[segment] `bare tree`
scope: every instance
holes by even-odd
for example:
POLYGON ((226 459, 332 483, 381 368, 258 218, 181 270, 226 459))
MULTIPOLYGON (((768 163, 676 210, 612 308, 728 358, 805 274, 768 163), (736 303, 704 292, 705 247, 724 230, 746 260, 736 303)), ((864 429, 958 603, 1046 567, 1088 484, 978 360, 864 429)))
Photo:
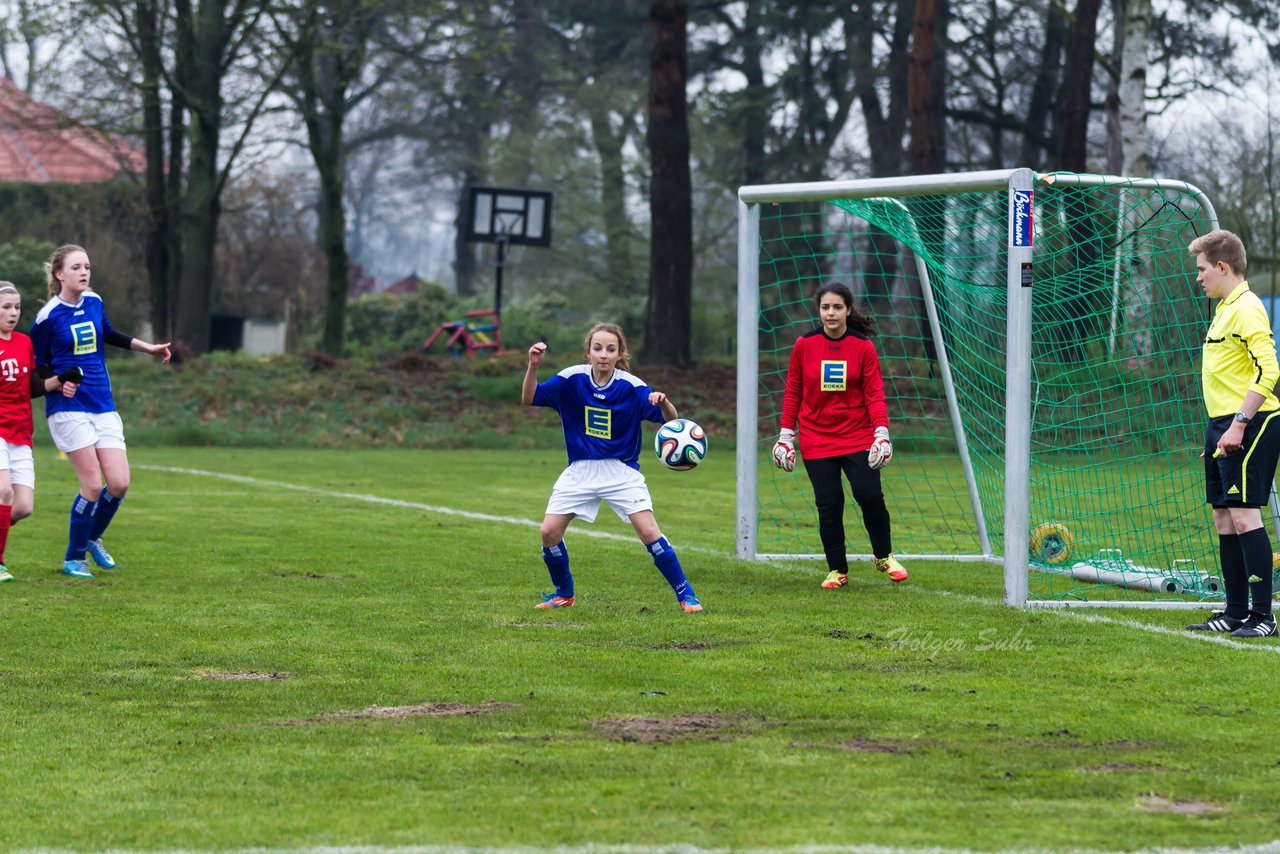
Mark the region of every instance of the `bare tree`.
POLYGON ((322 345, 327 354, 340 356, 345 346, 345 321, 350 261, 347 245, 347 224, 345 210, 345 134, 347 118, 351 111, 383 86, 397 69, 393 52, 377 50, 377 39, 393 28, 405 33, 413 28, 406 20, 393 23, 399 11, 393 4, 371 0, 328 0, 318 3, 298 3, 273 11, 274 35, 288 60, 281 86, 302 117, 308 146, 319 177, 319 242, 326 261, 325 306, 322 345))
POLYGON ((644 354, 647 361, 680 366, 691 365, 692 303, 692 204, 689 133, 687 107, 687 9, 684 0, 653 0, 650 8, 651 52, 648 141, 651 167, 650 200, 651 222, 650 283, 644 354))

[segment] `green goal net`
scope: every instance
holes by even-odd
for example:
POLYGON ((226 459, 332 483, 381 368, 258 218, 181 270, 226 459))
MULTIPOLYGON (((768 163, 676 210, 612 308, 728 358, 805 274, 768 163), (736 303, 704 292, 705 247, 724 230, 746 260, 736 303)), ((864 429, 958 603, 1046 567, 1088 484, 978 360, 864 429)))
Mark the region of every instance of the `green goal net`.
MULTIPOLYGON (((897 554, 995 561, 1026 563, 1026 599, 1053 602, 1186 602, 1220 598, 1216 543, 1204 501, 1201 449, 1204 420, 1198 356, 1212 306, 1200 290, 1186 245, 1217 224, 1205 195, 1186 183, 1057 174, 1035 176, 1028 262, 1010 265, 1012 204, 1004 172, 993 182, 908 179, 897 189, 889 181, 743 188, 740 286, 753 289, 752 323, 739 325, 746 344, 738 394, 755 398, 740 414, 752 418, 750 433, 739 427, 739 552, 745 556, 822 556, 810 486, 802 469, 782 474, 770 464, 792 344, 816 325, 815 290, 832 279, 851 285, 859 310, 875 319, 896 458, 883 474, 897 554), (1024 288, 1031 298, 1027 340, 1010 338, 1010 297, 1024 288), (1010 378, 1029 376, 1026 423, 1012 423, 1007 412, 1010 378), (1010 472, 1010 438, 1030 444, 1024 473, 1010 472), (1009 503, 1024 507, 1025 530, 1006 531, 1009 503)), ((846 532, 851 561, 870 552, 859 510, 850 497, 846 504, 846 532)))

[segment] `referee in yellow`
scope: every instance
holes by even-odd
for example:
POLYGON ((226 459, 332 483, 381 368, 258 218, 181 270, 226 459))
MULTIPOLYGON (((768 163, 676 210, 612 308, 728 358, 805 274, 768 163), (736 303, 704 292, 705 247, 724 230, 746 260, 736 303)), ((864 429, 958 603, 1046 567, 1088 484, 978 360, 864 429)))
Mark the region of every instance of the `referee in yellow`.
POLYGON ((1208 298, 1218 300, 1203 347, 1202 388, 1209 420, 1205 435, 1204 458, 1207 503, 1212 506, 1214 524, 1219 537, 1221 566, 1226 598, 1226 608, 1188 629, 1199 631, 1228 632, 1234 637, 1265 637, 1277 634, 1277 623, 1272 611, 1272 548, 1261 510, 1269 501, 1280 451, 1280 402, 1273 390, 1280 375, 1275 342, 1266 310, 1245 279, 1248 258, 1241 240, 1232 232, 1217 229, 1194 240, 1188 250, 1196 258, 1197 280, 1208 298))

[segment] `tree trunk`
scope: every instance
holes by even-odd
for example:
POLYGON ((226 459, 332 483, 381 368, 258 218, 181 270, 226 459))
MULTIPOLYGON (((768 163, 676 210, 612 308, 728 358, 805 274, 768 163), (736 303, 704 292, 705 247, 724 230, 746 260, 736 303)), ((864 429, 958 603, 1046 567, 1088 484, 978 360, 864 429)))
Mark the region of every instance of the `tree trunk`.
POLYGON ((747 0, 741 41, 743 54, 742 71, 747 81, 742 94, 744 101, 745 113, 742 127, 744 163, 742 180, 745 185, 761 184, 766 180, 766 141, 770 117, 768 112, 769 92, 766 87, 763 66, 764 41, 761 35, 761 23, 760 0, 747 0))
POLYGON ((627 215, 623 149, 627 135, 625 129, 615 132, 612 126, 610 109, 598 98, 592 100, 590 111, 593 143, 600 161, 601 181, 601 211, 604 228, 606 264, 606 285, 610 291, 628 294, 635 294, 637 284, 631 260, 630 231, 631 225, 627 215))
POLYGON ((214 116, 197 114, 191 126, 190 143, 190 166, 182 216, 182 243, 184 250, 184 261, 179 279, 175 337, 197 354, 206 353, 209 347, 215 248, 220 211, 219 176, 217 159, 219 126, 214 116))
POLYGON ((1092 83, 1095 55, 1097 17, 1102 0, 1079 0, 1076 9, 1074 26, 1067 59, 1063 90, 1062 120, 1059 129, 1062 142, 1060 168, 1068 171, 1087 172, 1087 135, 1091 106, 1092 83))
POLYGON ((1120 68, 1119 115, 1122 156, 1121 174, 1133 177, 1148 177, 1150 170, 1147 124, 1146 85, 1148 65, 1147 54, 1152 13, 1152 0, 1128 0, 1124 19, 1122 59, 1120 68))
MULTIPOLYGON (((323 350, 330 355, 340 358, 345 348, 345 319, 349 282, 349 259, 346 244, 346 222, 343 204, 344 184, 340 148, 336 141, 342 134, 331 127, 330 132, 335 135, 335 142, 320 151, 314 151, 321 183, 320 228, 320 240, 326 263, 326 298, 323 337, 323 350)), ((342 117, 326 116, 320 119, 341 128, 342 117)))
MULTIPOLYGON (((913 174, 922 175, 940 173, 946 171, 945 134, 946 32, 948 15, 947 0, 917 0, 914 16, 908 83, 908 108, 910 127, 910 168, 913 174)), ((920 237, 928 248, 936 270, 946 266, 945 213, 937 203, 930 203, 917 212, 920 237)), ((937 359, 935 343, 929 325, 922 285, 913 277, 909 281, 916 290, 912 300, 917 324, 916 333, 925 358, 932 364, 937 359)), ((917 252, 917 267, 925 266, 925 257, 917 252)), ((935 299, 942 299, 942 288, 934 291, 935 299)))
MULTIPOLYGON (((1113 37, 1110 59, 1112 73, 1107 76, 1107 90, 1104 103, 1106 112, 1106 174, 1115 175, 1123 174, 1123 152, 1121 138, 1120 113, 1120 85, 1121 67, 1123 63, 1124 33, 1124 25, 1113 27, 1113 37)), ((1126 0, 1111 0, 1113 20, 1123 22, 1127 6, 1126 0)))
POLYGON ((650 282, 644 354, 648 362, 681 366, 691 366, 692 304, 692 215, 689 132, 687 110, 687 9, 684 0, 653 0, 650 7, 651 57, 648 114, 648 142, 651 171, 650 198, 651 226, 650 282))
POLYGON ((908 109, 910 128, 910 168, 914 175, 932 174, 945 171, 945 56, 946 0, 917 0, 914 15, 908 77, 908 109))
MULTIPOLYGON (((867 129, 872 177, 890 177, 901 173, 904 154, 903 142, 908 113, 909 48, 915 0, 897 0, 891 31, 890 52, 886 62, 889 98, 887 107, 882 104, 877 86, 878 71, 875 58, 873 29, 864 25, 858 27, 850 53, 859 99, 867 129)), ((898 243, 880 228, 871 225, 869 235, 873 253, 862 271, 865 293, 874 314, 884 316, 891 314, 891 296, 898 273, 898 243)), ((858 20, 871 20, 876 13, 870 0, 863 0, 862 7, 846 18, 846 27, 857 26, 858 20)))
POLYGON ((159 11, 154 3, 144 0, 135 4, 134 20, 138 37, 137 47, 140 61, 144 148, 146 160, 145 189, 148 211, 148 224, 144 251, 150 292, 152 335, 156 341, 169 341, 171 329, 170 283, 171 235, 172 221, 165 172, 165 135, 161 89, 163 62, 160 49, 159 11))
POLYGON ((1047 156, 1054 160, 1055 150, 1046 151, 1045 144, 1050 138, 1047 132, 1053 97, 1061 71, 1063 47, 1066 39, 1067 23, 1065 9, 1057 2, 1050 2, 1047 6, 1044 41, 1026 115, 1026 124, 1021 151, 1021 165, 1034 169, 1040 169, 1047 156))
POLYGON ((468 167, 463 174, 458 197, 456 225, 454 239, 455 261, 455 289, 458 297, 463 298, 474 296, 476 292, 477 259, 473 245, 465 239, 468 218, 472 213, 469 208, 471 186, 478 184, 478 176, 472 168, 468 167))
POLYGON ((224 106, 221 87, 232 29, 225 16, 228 0, 200 0, 193 14, 189 4, 175 4, 175 10, 185 10, 185 18, 179 17, 175 26, 188 32, 182 42, 188 54, 176 58, 177 63, 188 63, 183 71, 185 100, 192 117, 189 129, 189 171, 181 221, 182 268, 179 274, 174 336, 197 354, 207 352, 210 340, 210 320, 221 190, 219 163, 219 148, 224 106))

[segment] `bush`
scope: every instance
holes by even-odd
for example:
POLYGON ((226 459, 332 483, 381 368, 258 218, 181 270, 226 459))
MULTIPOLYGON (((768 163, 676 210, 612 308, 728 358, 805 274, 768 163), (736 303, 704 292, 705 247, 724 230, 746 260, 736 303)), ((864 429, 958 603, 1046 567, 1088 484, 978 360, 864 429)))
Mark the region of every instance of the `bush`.
POLYGON ((48 295, 47 280, 43 265, 55 248, 52 244, 35 238, 22 236, 9 243, 0 244, 0 280, 10 281, 17 286, 22 298, 22 315, 19 322, 19 329, 29 329, 36 314, 48 295))
POLYGON ((462 312, 455 297, 438 284, 424 283, 418 292, 407 295, 367 294, 348 303, 347 319, 348 327, 347 336, 348 344, 353 352, 383 359, 419 349, 440 323, 461 318, 462 312))

